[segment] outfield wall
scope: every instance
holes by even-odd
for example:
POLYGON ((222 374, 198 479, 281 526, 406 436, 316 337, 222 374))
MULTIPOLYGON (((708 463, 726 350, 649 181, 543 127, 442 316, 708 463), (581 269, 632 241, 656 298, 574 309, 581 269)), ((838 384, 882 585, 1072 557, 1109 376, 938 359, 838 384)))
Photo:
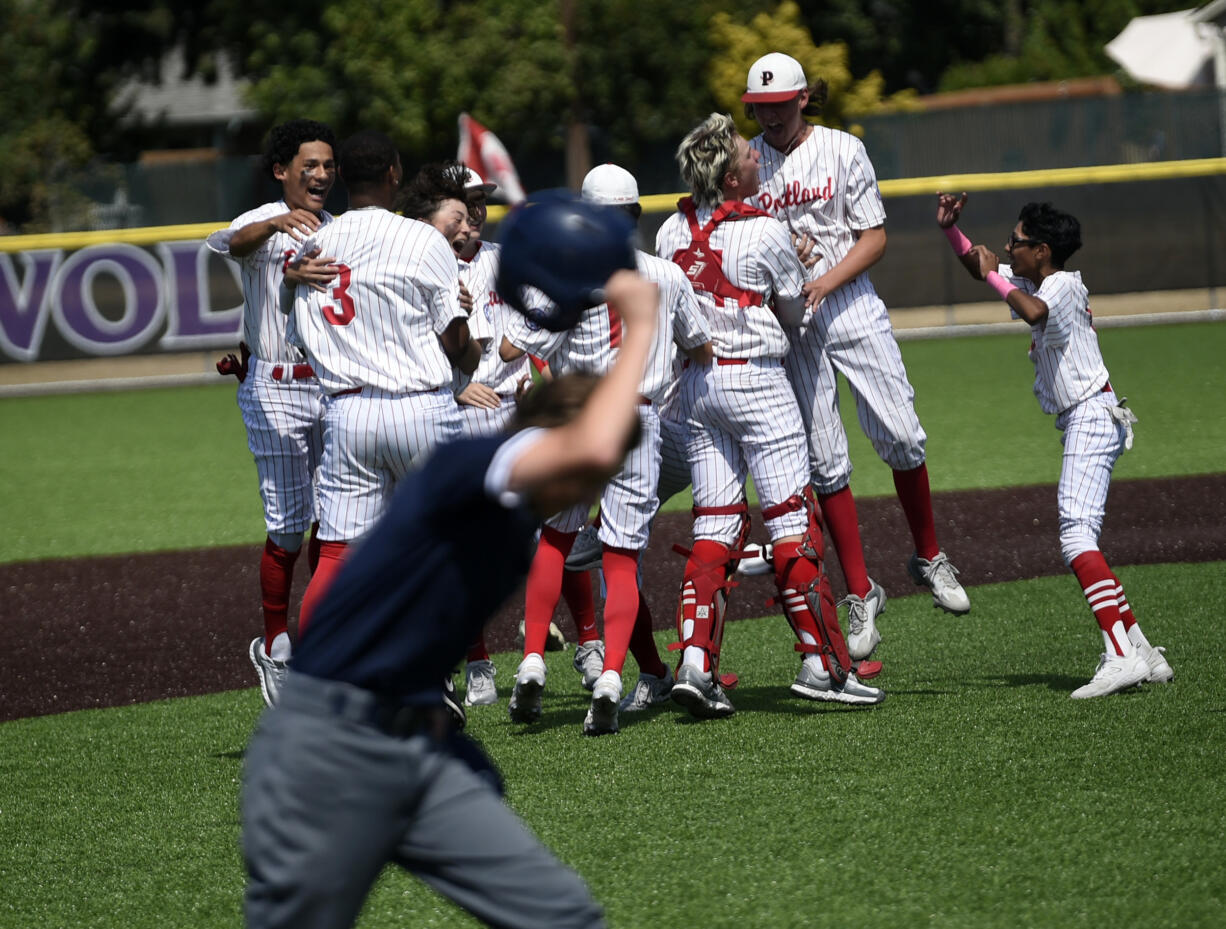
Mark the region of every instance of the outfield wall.
MULTIPOLYGON (((1046 198, 1081 218, 1086 245, 1070 264, 1084 273, 1096 312, 1114 295, 1163 294, 1165 299, 1124 313, 1209 310, 1219 307, 1219 288, 1226 285, 1226 260, 1218 254, 1226 240, 1226 159, 1213 159, 996 174, 947 176, 883 181, 889 243, 885 258, 871 276, 898 323, 914 309, 937 310, 943 318, 937 325, 960 325, 966 307, 984 304, 984 288, 962 273, 934 225, 935 190, 969 191, 970 199, 962 226, 970 238, 1002 250, 1022 202, 1046 198)), ((230 350, 238 343, 243 299, 235 266, 204 249, 203 238, 222 223, 0 238, 0 369, 13 364, 230 350)), ((673 208, 678 195, 645 196, 642 241, 650 251, 656 230, 673 208)), ((491 211, 491 238, 503 210, 491 211)))

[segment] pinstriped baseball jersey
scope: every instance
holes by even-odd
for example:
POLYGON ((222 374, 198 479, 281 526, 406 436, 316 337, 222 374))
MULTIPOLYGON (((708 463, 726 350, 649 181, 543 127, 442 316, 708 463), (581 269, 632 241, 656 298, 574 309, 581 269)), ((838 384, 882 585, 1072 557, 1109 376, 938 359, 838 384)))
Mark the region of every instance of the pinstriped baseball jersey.
MULTIPOLYGON (((227 229, 214 232, 205 240, 208 248, 238 264, 244 296, 243 340, 253 352, 247 376, 238 387, 236 397, 256 467, 267 532, 271 534, 302 534, 317 518, 316 479, 323 441, 322 392, 315 378, 293 379, 294 365, 303 361, 302 351, 286 341, 286 318, 277 307, 285 258, 296 250, 299 243, 290 235, 277 231, 252 253, 239 259, 228 251, 235 232, 249 225, 292 211, 282 199, 241 214, 227 229), (281 379, 271 376, 281 366, 281 379)), ((334 217, 323 212, 321 222, 329 224, 334 217)))
POLYGON ((529 373, 530 362, 527 355, 508 363, 503 362, 498 352, 503 334, 507 331, 511 317, 520 315, 504 303, 495 289, 500 256, 500 245, 483 242, 470 262, 461 261, 459 267, 460 276, 472 297, 473 305, 469 323, 470 336, 481 342, 482 352, 478 367, 470 378, 458 372, 455 387, 457 393, 471 380, 489 387, 504 398, 513 399, 520 380, 529 373))
MULTIPOLYGON (((727 507, 741 501, 746 475, 752 474, 763 508, 777 504, 804 489, 808 471, 803 427, 796 401, 780 362, 786 343, 784 331, 768 305, 741 307, 737 300, 698 291, 699 304, 708 315, 716 357, 727 359, 748 359, 747 364, 691 366, 682 374, 680 404, 687 416, 686 438, 696 507, 727 507)), ((767 216, 725 221, 713 229, 708 244, 719 257, 723 276, 737 288, 763 294, 764 298, 800 299, 804 275, 784 226, 767 216)), ((694 537, 733 544, 741 528, 739 515, 699 514, 694 521, 694 537)), ((657 253, 672 256, 691 244, 690 224, 680 212, 667 219, 657 235, 657 253)), ((772 539, 804 532, 806 515, 795 510, 767 523, 772 539)), ((713 209, 699 207, 696 218, 700 227, 709 222, 713 209)))
POLYGON ((324 294, 300 285, 294 295, 294 324, 326 393, 330 394, 367 385, 392 393, 429 391, 452 384, 452 366, 437 337, 456 319, 467 319, 459 304, 459 283, 456 256, 444 237, 429 224, 402 217, 382 208, 370 207, 345 212, 314 237, 323 254, 334 256, 342 270, 324 294))
POLYGON ((1059 413, 1100 392, 1108 380, 1108 374, 1093 327, 1087 290, 1078 271, 1058 271, 1046 277, 1037 289, 1030 280, 1013 275, 1010 265, 1001 265, 997 272, 1028 293, 1042 300, 1048 307, 1047 318, 1031 328, 1032 338, 1029 355, 1035 369, 1034 393, 1044 413, 1059 413))
MULTIPOLYGON (((830 493, 847 485, 852 470, 846 436, 839 411, 836 372, 843 373, 854 396, 861 425, 878 455, 895 470, 909 470, 925 463, 926 435, 914 410, 914 390, 910 385, 885 306, 865 272, 825 296, 805 328, 793 331, 787 366, 808 432, 813 482, 819 493, 830 493)), ((780 219, 794 232, 814 238, 821 259, 808 273, 814 281, 845 257, 862 231, 884 225, 885 212, 873 168, 861 141, 848 133, 812 125, 806 138, 787 156, 757 136, 749 144, 761 153, 759 192, 751 202, 780 219)))
MULTIPOLYGON (((656 405, 662 401, 673 378, 673 342, 685 349, 697 348, 708 340, 701 317, 695 310, 694 294, 685 278, 671 263, 639 251, 637 255, 638 272, 660 288, 660 311, 657 320, 657 329, 643 378, 640 383, 640 392, 656 405)), ((546 359, 555 373, 580 372, 599 375, 607 373, 614 363, 621 340, 621 321, 605 303, 584 312, 576 326, 569 330, 555 333, 531 325, 521 313, 508 314, 510 321, 506 336, 513 345, 538 357, 546 359)))
MULTIPOLYGON (((810 272, 814 279, 843 259, 856 241, 855 232, 883 225, 886 217, 874 170, 862 142, 848 133, 814 125, 804 141, 787 155, 767 144, 760 135, 749 142, 750 146, 760 152, 760 188, 751 203, 785 223, 790 231, 807 235, 814 239, 822 259, 810 272)), ((866 278, 860 283, 853 281, 847 286, 867 293, 873 290, 866 278)))
MULTIPOLYGON (((768 304, 774 298, 795 300, 800 298, 805 273, 791 244, 787 230, 778 222, 766 217, 751 217, 719 223, 710 235, 710 248, 719 256, 724 277, 737 288, 764 295, 763 306, 740 307, 735 300, 718 298, 704 292, 698 292, 699 303, 706 317, 716 355, 725 358, 781 358, 787 350, 787 341, 782 327, 768 304)), ((669 217, 657 232, 656 255, 669 259, 691 243, 691 232, 686 218, 679 212, 669 217)), ((713 211, 710 207, 697 207, 696 214, 700 226, 709 222, 713 211)))
MULTIPOLYGON (((212 251, 236 262, 239 266, 244 297, 243 340, 256 358, 276 363, 293 363, 302 361, 300 352, 286 342, 286 318, 278 309, 278 297, 283 275, 283 262, 296 251, 300 243, 287 233, 276 231, 258 248, 249 255, 239 258, 232 256, 229 250, 231 240, 237 231, 253 223, 264 221, 292 211, 287 202, 281 200, 262 205, 237 217, 227 229, 214 232, 207 237, 206 244, 212 251)), ((333 217, 324 211, 319 218, 326 225, 332 222, 333 217)))

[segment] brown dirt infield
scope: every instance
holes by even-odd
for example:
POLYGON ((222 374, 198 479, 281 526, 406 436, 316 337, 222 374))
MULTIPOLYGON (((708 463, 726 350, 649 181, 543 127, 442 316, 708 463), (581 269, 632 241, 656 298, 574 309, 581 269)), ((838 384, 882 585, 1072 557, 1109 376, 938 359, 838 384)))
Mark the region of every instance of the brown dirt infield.
MULTIPOLYGON (((40 715, 251 687, 256 683, 246 656, 247 643, 260 630, 257 545, 225 548, 0 565, 3 619, 0 623, 0 721, 40 715)), ((1054 487, 1047 486, 936 494, 939 538, 961 571, 961 580, 969 586, 1064 573, 1056 539, 1054 487)), ((1118 481, 1112 487, 1102 545, 1113 565, 1226 560, 1226 474, 1174 479, 1118 481)), ((917 592, 904 569, 912 548, 903 518, 895 499, 859 500, 866 557, 873 576, 894 597, 917 592)), ((689 514, 662 515, 644 561, 644 585, 658 628, 670 627, 683 560, 670 551, 674 542, 688 542, 689 514)), ((730 619, 769 614, 765 604, 774 592, 770 577, 745 579, 732 596, 730 619)), ((491 650, 512 649, 523 596, 517 593, 490 623, 487 636, 491 650)), ((836 596, 843 596, 840 572, 831 570, 836 596)), ((300 568, 295 595, 305 586, 305 569, 300 568)), ((763 537, 760 520, 755 516, 755 540, 763 537)), ((563 616, 560 626, 573 636, 569 619, 563 616)))

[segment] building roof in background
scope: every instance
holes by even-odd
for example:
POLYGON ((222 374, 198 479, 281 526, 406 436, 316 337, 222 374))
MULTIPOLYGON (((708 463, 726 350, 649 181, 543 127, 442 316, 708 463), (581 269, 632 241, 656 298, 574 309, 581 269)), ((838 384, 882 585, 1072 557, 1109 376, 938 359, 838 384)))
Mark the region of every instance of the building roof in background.
POLYGON ((180 48, 167 53, 161 64, 159 84, 130 79, 116 94, 115 107, 123 113, 122 119, 125 124, 142 123, 161 123, 180 126, 204 126, 251 122, 257 118, 259 112, 242 101, 243 93, 248 84, 246 80, 235 76, 232 64, 224 52, 216 52, 217 68, 216 80, 209 84, 199 72, 184 78, 184 51, 180 48))
POLYGON ((1045 101, 1064 98, 1112 96, 1122 94, 1122 88, 1115 78, 1107 76, 996 86, 970 89, 926 95, 918 98, 922 108, 929 111, 970 106, 1009 104, 1022 102, 1045 101))

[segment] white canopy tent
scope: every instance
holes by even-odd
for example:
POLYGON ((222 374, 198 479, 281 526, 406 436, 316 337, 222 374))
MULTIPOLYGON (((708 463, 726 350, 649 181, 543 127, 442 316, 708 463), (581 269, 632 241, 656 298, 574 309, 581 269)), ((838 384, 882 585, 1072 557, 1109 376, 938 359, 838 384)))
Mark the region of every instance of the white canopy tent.
POLYGON ((1219 94, 1219 116, 1222 154, 1226 156, 1226 0, 1214 0, 1197 8, 1169 13, 1137 17, 1130 21, 1123 31, 1104 47, 1107 54, 1136 80, 1163 88, 1175 90, 1199 87, 1217 87, 1219 94))
POLYGON ((1104 47, 1107 54, 1137 81, 1169 89, 1183 89, 1199 86, 1213 86, 1215 82, 1213 64, 1216 43, 1219 31, 1215 24, 1198 21, 1195 9, 1169 13, 1136 17, 1130 21, 1124 30, 1104 47))

